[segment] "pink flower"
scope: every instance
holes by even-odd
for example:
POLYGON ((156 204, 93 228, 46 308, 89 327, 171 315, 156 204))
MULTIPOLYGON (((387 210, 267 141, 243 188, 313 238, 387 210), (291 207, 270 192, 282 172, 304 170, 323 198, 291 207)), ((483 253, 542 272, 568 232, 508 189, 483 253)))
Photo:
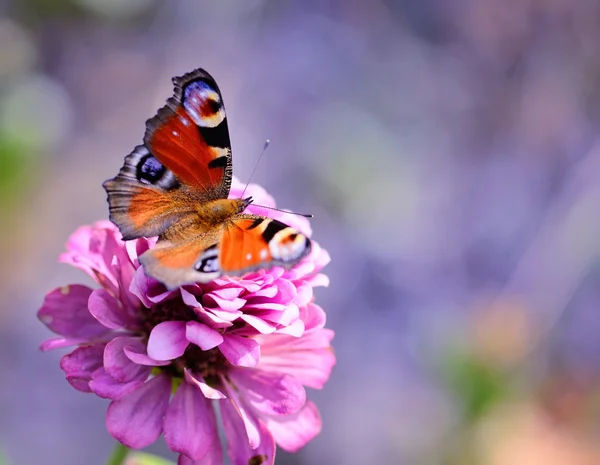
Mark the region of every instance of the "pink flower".
MULTIPOLYGON (((151 445, 162 433, 169 447, 180 454, 179 464, 221 464, 222 455, 213 406, 219 406, 227 440, 229 457, 234 464, 273 463, 276 444, 288 451, 296 451, 318 434, 321 426, 318 410, 312 402, 306 401, 305 386, 318 389, 326 383, 335 360, 330 344, 334 332, 325 328, 325 313, 314 302, 313 287, 329 284, 320 270, 329 262, 328 254, 313 241, 312 253, 288 272, 278 267, 237 278, 222 277, 208 284, 187 285, 172 291, 145 275, 136 258, 155 243, 152 239, 123 242, 116 228, 109 221, 79 228, 70 238, 61 260, 86 271, 100 287, 96 289, 76 284, 56 289, 48 294, 38 314, 41 321, 59 336, 42 343, 43 350, 72 346, 77 347, 60 360, 67 380, 75 388, 111 400, 107 413, 107 428, 110 434, 128 447, 138 449, 151 445)), ((259 186, 250 185, 247 191, 260 204, 273 207, 273 201, 259 186)), ((287 214, 283 220, 310 235, 308 221, 287 214)), ((285 214, 251 206, 250 211, 266 215, 285 214)), ((240 195, 242 189, 234 182, 232 196, 240 195)))

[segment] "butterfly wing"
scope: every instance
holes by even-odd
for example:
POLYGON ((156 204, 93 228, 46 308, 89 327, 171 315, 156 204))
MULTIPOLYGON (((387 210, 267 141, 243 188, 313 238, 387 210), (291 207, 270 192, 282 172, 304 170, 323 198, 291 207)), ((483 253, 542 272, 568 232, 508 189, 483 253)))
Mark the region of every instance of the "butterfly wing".
POLYGON ((167 105, 160 109, 155 117, 148 121, 144 142, 156 159, 169 168, 182 183, 203 192, 207 200, 214 200, 220 198, 227 198, 230 189, 232 173, 231 147, 227 122, 222 96, 214 79, 204 70, 199 69, 173 79, 175 87, 174 96, 167 100, 167 105))
POLYGON ((219 262, 220 272, 227 275, 236 276, 259 269, 275 266, 292 267, 311 251, 311 241, 303 234, 281 222, 273 219, 256 215, 241 214, 235 217, 225 225, 219 245, 219 262))
POLYGON ((118 175, 103 184, 107 192, 111 220, 118 226, 126 240, 160 235, 173 225, 193 215, 197 204, 221 198, 227 198, 231 182, 231 150, 226 117, 221 94, 214 79, 203 70, 199 69, 180 77, 174 78, 175 93, 158 112, 156 116, 147 121, 143 145, 138 147, 125 158, 125 162, 118 175))
POLYGON ((221 275, 219 270, 217 245, 218 235, 210 233, 176 241, 159 241, 155 247, 142 254, 139 258, 140 262, 144 267, 146 274, 164 283, 170 290, 185 284, 200 282, 210 282, 221 275))
POLYGON ((156 247, 147 251, 139 258, 148 274, 172 289, 185 284, 197 282, 209 282, 222 275, 238 276, 254 270, 279 266, 289 268, 297 263, 311 251, 311 242, 306 236, 281 222, 270 218, 254 215, 241 214, 224 224, 207 232, 189 232, 194 229, 191 225, 185 235, 178 235, 158 243, 156 247))

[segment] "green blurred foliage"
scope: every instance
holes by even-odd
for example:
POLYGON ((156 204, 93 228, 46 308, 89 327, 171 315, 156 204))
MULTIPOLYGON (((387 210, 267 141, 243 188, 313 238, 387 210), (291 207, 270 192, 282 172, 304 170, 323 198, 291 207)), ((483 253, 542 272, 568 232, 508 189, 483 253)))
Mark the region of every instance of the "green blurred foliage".
POLYGON ((496 367, 491 366, 476 358, 475 354, 464 352, 466 353, 454 353, 444 360, 443 371, 443 377, 450 391, 459 401, 462 409, 463 421, 468 424, 472 424, 486 414, 493 406, 507 398, 510 394, 510 378, 496 367))
POLYGON ((32 179, 32 173, 37 172, 31 169, 35 160, 27 150, 20 145, 5 138, 0 138, 0 208, 3 214, 9 213, 18 205, 18 201, 26 190, 32 179))
POLYGON ((174 465, 174 463, 163 458, 154 455, 143 453, 138 453, 136 452, 129 457, 126 462, 126 465, 174 465))

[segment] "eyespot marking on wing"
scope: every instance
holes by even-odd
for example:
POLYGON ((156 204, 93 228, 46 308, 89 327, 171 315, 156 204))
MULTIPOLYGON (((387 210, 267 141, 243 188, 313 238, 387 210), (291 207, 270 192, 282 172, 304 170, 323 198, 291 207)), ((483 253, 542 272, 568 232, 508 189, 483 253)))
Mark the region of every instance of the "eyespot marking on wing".
POLYGON ((201 128, 214 128, 221 124, 225 119, 225 114, 222 101, 218 91, 207 82, 203 80, 197 80, 190 83, 183 89, 183 105, 192 120, 201 128))
POLYGON ((204 251, 196 263, 194 267, 198 272, 205 273, 219 273, 220 269, 218 255, 218 250, 215 244, 204 251))
POLYGON ((311 247, 309 239, 303 235, 296 233, 291 228, 287 227, 273 234, 273 238, 268 242, 270 252, 274 259, 279 260, 284 262, 288 262, 297 260, 308 253, 311 247))

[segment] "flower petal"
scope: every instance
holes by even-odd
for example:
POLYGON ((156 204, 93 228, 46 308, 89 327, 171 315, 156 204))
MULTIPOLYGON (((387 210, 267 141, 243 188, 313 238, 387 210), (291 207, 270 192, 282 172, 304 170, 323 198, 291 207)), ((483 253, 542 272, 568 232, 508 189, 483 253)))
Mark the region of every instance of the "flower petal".
POLYGON ((199 375, 195 375, 191 373, 191 371, 186 368, 184 371, 186 381, 192 385, 198 387, 206 398, 216 400, 227 398, 224 394, 219 390, 211 387, 205 383, 203 378, 199 375))
POLYGON ((217 331, 195 321, 188 321, 186 324, 186 337, 188 341, 198 346, 203 350, 209 350, 217 346, 223 342, 223 336, 217 331))
POLYGON ((304 306, 311 302, 313 295, 313 289, 311 285, 303 281, 299 281, 301 282, 296 282, 297 294, 295 302, 299 307, 304 306))
POLYGON ((163 419, 168 407, 171 390, 171 379, 165 375, 161 375, 150 380, 143 385, 119 399, 112 402, 108 407, 106 421, 108 432, 116 439, 128 447, 138 449, 151 445, 160 435, 162 430, 163 419))
POLYGON ((306 393, 300 381, 290 375, 253 369, 241 369, 230 369, 229 378, 235 387, 243 393, 245 401, 258 411, 270 415, 289 415, 295 413, 302 408, 306 401, 306 393))
POLYGON ((147 350, 150 357, 157 360, 172 360, 182 355, 190 342, 186 339, 186 322, 182 321, 166 321, 155 326, 151 331, 148 342, 147 350))
POLYGON ((107 344, 104 353, 104 365, 106 372, 116 380, 122 382, 128 382, 140 377, 146 378, 151 370, 149 367, 134 363, 125 353, 123 349, 127 346, 138 347, 143 345, 139 338, 135 337, 116 337, 107 344))
POLYGON ((107 374, 105 369, 101 367, 92 374, 92 378, 89 384, 90 390, 100 397, 115 400, 120 398, 142 385, 146 380, 142 377, 126 383, 119 382, 109 375, 107 374))
POLYGON ((241 366, 252 367, 257 365, 260 355, 260 346, 255 340, 233 334, 229 334, 224 337, 223 342, 218 347, 227 360, 235 366, 241 366))
POLYGON ((96 289, 91 294, 88 302, 89 312, 104 326, 111 329, 118 329, 126 327, 129 322, 129 318, 127 314, 123 309, 119 301, 114 297, 105 289, 96 289))
POLYGON ((60 361, 60 367, 65 372, 67 381, 76 389, 85 392, 91 392, 88 384, 91 379, 93 372, 102 366, 102 360, 105 347, 105 344, 95 344, 93 345, 80 347, 68 354, 62 357, 60 361))
POLYGON ((307 331, 311 330, 315 328, 324 328, 326 321, 326 315, 323 309, 315 304, 311 303, 302 309, 300 318, 304 321, 305 325, 307 331))
POLYGON ((302 320, 298 319, 291 324, 283 327, 277 330, 277 333, 286 334, 298 338, 304 334, 305 328, 304 324, 302 320))
POLYGON ((220 409, 225 432, 227 439, 227 451, 231 462, 235 465, 246 465, 250 463, 257 463, 270 465, 274 464, 275 454, 275 443, 273 437, 263 423, 253 417, 250 423, 252 427, 251 431, 247 430, 249 422, 247 418, 243 419, 244 410, 239 408, 239 406, 227 400, 219 401, 220 409), (249 432, 251 436, 249 441, 249 432))
POLYGON ((168 365, 171 361, 160 361, 153 359, 146 354, 138 347, 129 346, 125 346, 123 349, 124 354, 133 362, 140 365, 153 366, 164 366, 168 365))
POLYGON ((253 327, 262 334, 269 334, 273 333, 276 329, 276 325, 272 323, 267 322, 262 318, 252 315, 248 314, 241 315, 241 319, 253 327))
POLYGON ((312 402, 308 401, 300 411, 292 415, 287 416, 269 417, 266 418, 266 426, 273 436, 276 443, 285 450, 289 452, 296 452, 304 446, 320 433, 322 424, 320 415, 318 409, 312 402))
POLYGON ((284 372, 295 377, 305 386, 317 389, 321 389, 329 377, 332 369, 336 362, 335 356, 330 346, 330 341, 333 337, 333 331, 326 329, 320 329, 307 332, 300 338, 279 334, 270 335, 268 340, 264 337, 257 337, 261 345, 260 369, 277 372, 284 372))
POLYGON ((70 264, 84 271, 102 286, 113 291, 118 291, 116 284, 117 279, 114 275, 110 265, 114 256, 126 258, 122 245, 121 236, 116 227, 108 221, 98 222, 91 226, 83 226, 76 230, 69 238, 67 245, 67 251, 58 258, 61 262, 70 264))
POLYGON ((80 338, 91 339, 107 332, 107 328, 101 325, 91 314, 88 309, 88 300, 92 291, 89 287, 81 285, 69 285, 54 290, 48 293, 45 297, 44 302, 37 315, 41 322, 54 332, 61 335, 73 338, 80 338))
POLYGON ((163 429, 165 441, 171 450, 181 453, 194 460, 198 460, 205 456, 213 448, 221 448, 216 422, 216 416, 210 400, 206 399, 196 387, 183 381, 177 390, 168 408, 164 421, 163 429))
POLYGON ((40 351, 48 351, 68 347, 87 341, 87 339, 77 338, 66 338, 61 337, 55 338, 48 339, 42 342, 40 346, 40 351))

